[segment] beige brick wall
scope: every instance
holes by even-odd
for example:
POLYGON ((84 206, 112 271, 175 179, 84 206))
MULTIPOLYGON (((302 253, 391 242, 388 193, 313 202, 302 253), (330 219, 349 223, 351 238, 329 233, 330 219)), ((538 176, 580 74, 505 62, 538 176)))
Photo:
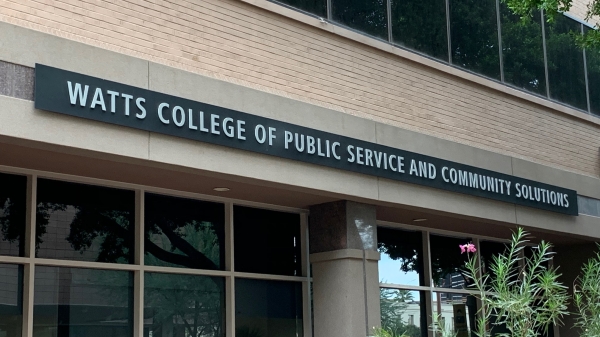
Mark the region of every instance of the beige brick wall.
POLYGON ((598 126, 456 77, 344 38, 235 0, 0 0, 0 20, 157 62, 305 101, 401 127, 588 175, 600 175, 600 134, 598 126))
MULTIPOLYGON (((573 0, 572 6, 569 12, 569 14, 581 19, 581 20, 585 20, 588 4, 592 1, 590 0, 573 0)), ((600 18, 596 17, 592 17, 588 22, 594 25, 598 24, 600 18)))

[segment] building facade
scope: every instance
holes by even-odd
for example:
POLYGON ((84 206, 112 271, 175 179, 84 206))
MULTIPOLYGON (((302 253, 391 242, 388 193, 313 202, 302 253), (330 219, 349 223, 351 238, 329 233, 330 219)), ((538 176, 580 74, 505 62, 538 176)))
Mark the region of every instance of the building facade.
MULTIPOLYGON (((370 336, 382 322, 390 322, 410 336, 434 336, 428 329, 436 317, 460 336, 470 336, 478 306, 461 271, 467 258, 458 245, 473 242, 486 269, 494 253, 502 252, 514 229, 522 226, 533 235, 529 255, 540 240, 552 241, 564 284, 571 286, 583 262, 594 253, 600 234, 600 54, 577 48, 570 37, 594 28, 596 17, 585 22, 586 1, 576 1, 572 9, 549 24, 541 12, 524 22, 513 16, 501 1, 433 0, 279 0, 107 0, 0 0, 0 337, 132 337, 245 337, 353 337, 370 336)), ((579 336, 568 316, 563 327, 554 327, 549 336, 579 336)))

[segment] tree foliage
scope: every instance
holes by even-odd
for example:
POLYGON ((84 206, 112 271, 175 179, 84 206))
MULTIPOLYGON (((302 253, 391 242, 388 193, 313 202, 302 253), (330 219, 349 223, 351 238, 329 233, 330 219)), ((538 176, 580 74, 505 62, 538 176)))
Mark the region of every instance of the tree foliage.
POLYGON ((478 297, 483 303, 477 323, 475 333, 479 337, 490 337, 493 326, 504 326, 508 333, 501 332, 495 335, 505 337, 536 337, 546 333, 551 326, 561 324, 561 317, 567 313, 567 302, 568 296, 565 287, 558 281, 559 275, 555 269, 546 266, 552 255, 550 243, 542 241, 529 257, 524 254, 525 244, 529 242, 527 233, 520 227, 513 235, 510 245, 505 253, 494 256, 490 267, 491 273, 483 274, 476 255, 471 256, 466 266, 466 275, 474 281, 473 286, 478 292, 478 297))
MULTIPOLYGON (((526 20, 531 17, 535 11, 543 10, 549 23, 554 22, 558 15, 562 15, 563 12, 568 12, 571 8, 573 4, 573 0, 502 0, 514 13, 526 20)), ((600 54, 600 20, 599 20, 594 29, 589 30, 582 36, 575 36, 580 46, 600 54)), ((591 0, 588 5, 585 20, 589 20, 593 18, 600 19, 600 4, 600 0, 591 0)))
POLYGON ((600 253, 597 252, 595 257, 588 260, 586 264, 582 267, 582 273, 575 282, 573 298, 575 306, 577 309, 577 316, 575 326, 580 328, 580 337, 595 337, 600 336, 600 253))

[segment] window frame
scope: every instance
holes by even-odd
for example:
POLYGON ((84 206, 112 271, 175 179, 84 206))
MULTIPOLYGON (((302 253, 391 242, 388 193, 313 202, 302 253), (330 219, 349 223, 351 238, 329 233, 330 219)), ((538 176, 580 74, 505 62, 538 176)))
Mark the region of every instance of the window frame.
POLYGON ((225 279, 225 337, 233 337, 235 329, 235 279, 240 278, 294 282, 301 283, 302 293, 303 337, 312 337, 312 324, 310 288, 311 281, 308 244, 308 210, 203 194, 162 188, 145 185, 120 182, 109 180, 0 165, 0 172, 19 175, 27 177, 27 203, 26 207, 25 256, 21 257, 0 255, 0 263, 22 265, 24 269, 23 288, 23 321, 22 336, 31 336, 33 332, 33 317, 35 266, 42 266, 129 271, 134 273, 133 326, 133 336, 142 336, 144 327, 144 274, 147 272, 173 274, 179 274, 221 277, 225 279), (131 190, 135 192, 135 246, 134 263, 124 264, 39 258, 35 258, 35 231, 37 200, 37 182, 38 178, 85 184, 113 188, 131 190), (223 203, 225 215, 225 270, 208 270, 144 265, 144 197, 146 192, 162 195, 205 201, 223 203), (300 214, 301 276, 289 276, 236 272, 234 268, 234 245, 233 234, 234 222, 233 213, 234 205, 300 214))
MULTIPOLYGON (((379 288, 393 289, 415 291, 423 291, 425 295, 425 306, 427 326, 427 336, 433 336, 432 332, 428 328, 433 322, 432 318, 434 305, 435 305, 434 298, 435 293, 448 293, 466 295, 476 295, 479 293, 474 290, 445 288, 435 287, 432 280, 430 237, 432 235, 436 235, 454 237, 466 237, 470 238, 477 248, 477 256, 479 263, 481 263, 480 252, 479 248, 481 241, 490 241, 507 244, 511 241, 507 239, 502 239, 480 235, 476 235, 468 233, 422 227, 413 225, 383 221, 377 221, 377 226, 392 229, 401 230, 418 231, 422 233, 422 239, 424 286, 417 286, 389 283, 379 283, 379 288)), ((477 300, 477 309, 481 306, 480 300, 477 300)), ((557 330, 555 330, 555 336, 559 337, 557 330)), ((459 247, 456 247, 457 251, 459 254, 459 247)))

